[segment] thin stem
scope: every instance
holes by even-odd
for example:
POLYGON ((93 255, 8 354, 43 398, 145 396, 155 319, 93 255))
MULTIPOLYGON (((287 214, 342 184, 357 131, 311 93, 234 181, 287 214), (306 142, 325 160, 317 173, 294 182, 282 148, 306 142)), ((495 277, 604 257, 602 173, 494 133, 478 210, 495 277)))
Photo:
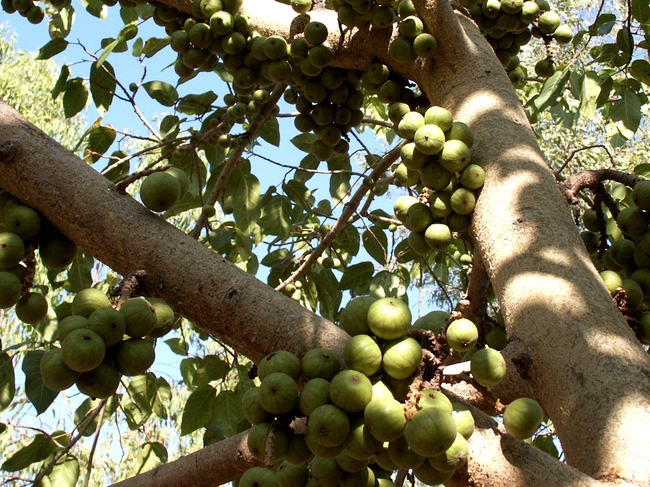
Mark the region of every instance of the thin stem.
MULTIPOLYGON (((319 245, 312 251, 304 262, 284 281, 275 288, 276 291, 281 291, 289 284, 306 275, 311 268, 322 254, 332 243, 336 237, 348 224, 349 219, 355 212, 364 196, 369 192, 370 186, 362 185, 345 205, 341 214, 337 220, 330 228, 319 245)), ((374 164, 374 168, 369 176, 374 180, 381 176, 399 156, 401 148, 405 142, 403 141, 374 164)))

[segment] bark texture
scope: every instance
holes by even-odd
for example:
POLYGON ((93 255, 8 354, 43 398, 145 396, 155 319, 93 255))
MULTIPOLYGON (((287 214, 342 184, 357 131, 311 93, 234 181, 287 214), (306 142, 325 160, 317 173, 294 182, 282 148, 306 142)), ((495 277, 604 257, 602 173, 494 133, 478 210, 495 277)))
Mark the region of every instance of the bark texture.
POLYGON ((119 193, 113 184, 23 118, 6 104, 0 101, 0 143, 11 141, 16 149, 12 158, 0 165, 0 185, 53 222, 66 236, 79 244, 83 249, 123 275, 128 275, 137 270, 145 270, 144 284, 149 295, 163 298, 178 312, 208 332, 257 362, 265 355, 277 349, 288 349, 300 356, 310 349, 319 346, 341 353, 348 335, 330 322, 306 310, 294 301, 249 275, 171 225, 126 194, 119 193))
POLYGON ((484 167, 486 178, 475 212, 473 226, 478 249, 482 255, 504 315, 510 340, 521 341, 532 361, 527 380, 532 396, 537 399, 554 422, 569 464, 593 477, 608 480, 619 479, 650 486, 650 450, 646 442, 650 434, 650 360, 612 301, 589 258, 565 202, 539 149, 524 112, 498 61, 471 21, 452 11, 447 1, 415 1, 427 25, 439 36, 440 49, 434 67, 417 78, 432 103, 444 106, 473 129, 477 140, 472 150, 473 161, 484 167))
POLYGON ((114 484, 114 487, 211 487, 227 483, 231 480, 241 477, 246 470, 255 466, 263 466, 260 462, 253 458, 247 447, 248 432, 243 432, 220 442, 208 446, 179 460, 168 463, 148 472, 114 484))

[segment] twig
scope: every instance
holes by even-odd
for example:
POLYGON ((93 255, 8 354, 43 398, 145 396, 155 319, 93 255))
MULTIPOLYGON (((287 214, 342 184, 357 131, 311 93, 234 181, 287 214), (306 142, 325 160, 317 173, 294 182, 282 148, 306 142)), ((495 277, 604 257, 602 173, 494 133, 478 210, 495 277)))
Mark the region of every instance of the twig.
POLYGON ((88 487, 92 470, 92 462, 96 448, 99 438, 99 433, 101 429, 103 424, 103 420, 106 408, 107 400, 104 400, 102 403, 97 424, 91 449, 89 453, 88 463, 86 469, 86 477, 84 481, 84 487, 88 487))
POLYGON ((600 148, 604 150, 610 160, 612 167, 615 167, 615 163, 613 157, 606 146, 601 144, 596 144, 587 146, 576 149, 572 151, 567 159, 563 162, 562 166, 555 171, 554 172, 555 177, 558 179, 560 178, 560 174, 566 167, 576 154, 579 152, 596 148, 600 148))
MULTIPOLYGON (((362 185, 344 206, 342 213, 337 220, 330 228, 319 245, 313 250, 305 261, 284 281, 275 288, 276 291, 281 291, 289 284, 304 276, 322 254, 331 244, 339 233, 349 224, 348 220, 354 213, 364 197, 370 189, 370 186, 362 185)), ((398 158, 402 146, 405 142, 403 141, 376 162, 370 176, 374 180, 381 176, 394 161, 398 158)))
MULTIPOLYGON (((211 193, 205 203, 214 206, 225 190, 226 185, 229 178, 240 159, 245 147, 241 145, 233 149, 213 188, 211 193)), ((283 83, 278 83, 274 89, 269 100, 264 106, 261 112, 263 116, 260 122, 256 122, 251 124, 248 131, 244 135, 250 142, 259 131, 263 125, 271 115, 273 109, 276 105, 285 90, 287 85, 283 83)), ((189 235, 194 239, 198 239, 202 230, 208 222, 208 218, 205 214, 201 214, 197 221, 195 226, 189 235)))
POLYGON ((611 180, 619 182, 632 188, 636 185, 636 183, 644 179, 624 172, 611 169, 593 170, 583 171, 572 176, 565 181, 559 184, 561 190, 569 204, 578 204, 576 194, 583 189, 590 188, 595 191, 595 189, 598 185, 602 185, 602 181, 611 180))

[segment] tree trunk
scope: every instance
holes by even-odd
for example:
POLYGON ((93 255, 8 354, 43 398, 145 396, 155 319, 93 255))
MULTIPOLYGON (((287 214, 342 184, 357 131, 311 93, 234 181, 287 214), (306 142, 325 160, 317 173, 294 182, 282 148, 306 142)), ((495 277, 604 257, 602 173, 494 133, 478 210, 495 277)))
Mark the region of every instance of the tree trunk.
MULTIPOLYGON (((614 306, 589 259, 514 92, 500 64, 472 22, 452 10, 447 0, 415 1, 429 30, 437 36, 440 47, 437 60, 405 66, 394 63, 387 55, 390 32, 361 32, 340 42, 333 12, 323 11, 309 15, 330 25, 330 42, 336 47, 335 65, 365 70, 373 58, 382 60, 397 72, 416 81, 432 102, 450 109, 456 118, 469 124, 477 137, 471 157, 486 170, 486 181, 476 208, 472 230, 504 313, 510 339, 532 359, 524 381, 554 422, 569 464, 582 473, 606 481, 626 480, 641 486, 650 486, 650 360, 614 306)), ((143 269, 148 293, 162 298, 204 330, 256 361, 274 349, 286 348, 300 355, 317 345, 340 352, 348 335, 331 323, 311 313, 240 270, 145 209, 127 195, 118 193, 112 184, 0 102, 0 185, 40 212, 87 251, 123 275, 143 269), (14 153, 6 142, 13 141, 18 150, 14 153)), ((480 427, 470 445, 477 447, 465 472, 457 473, 458 485, 501 486, 592 485, 590 478, 495 431, 494 424, 476 412, 480 427)), ((281 4, 262 9, 252 0, 244 4, 255 25, 289 37, 293 12, 281 4)), ((197 460, 189 456, 174 463, 181 466, 197 460)), ((166 480, 164 485, 184 485, 179 474, 177 484, 166 480)), ((190 5, 176 2, 186 11, 190 5)))

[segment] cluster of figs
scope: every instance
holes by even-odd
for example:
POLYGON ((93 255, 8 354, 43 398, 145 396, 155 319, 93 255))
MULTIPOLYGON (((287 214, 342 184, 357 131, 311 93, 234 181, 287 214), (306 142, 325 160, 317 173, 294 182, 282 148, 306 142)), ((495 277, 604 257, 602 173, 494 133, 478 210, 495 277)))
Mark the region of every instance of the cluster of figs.
MULTIPOLYGON (((513 83, 517 83, 526 75, 526 71, 521 67, 518 55, 521 48, 529 43, 533 37, 541 39, 548 45, 552 40, 561 45, 571 42, 573 35, 571 28, 566 24, 562 23, 560 15, 556 11, 552 10, 547 0, 461 0, 460 3, 467 8, 495 52, 496 56, 507 71, 509 77, 513 83)), ((547 56, 536 63, 534 70, 538 76, 546 78, 554 74, 555 66, 553 58, 547 51, 547 56)))
POLYGON ((634 185, 632 189, 626 187, 626 193, 615 213, 609 209, 601 207, 587 210, 582 214, 582 225, 584 229, 581 234, 584 243, 595 264, 599 267, 601 277, 612 296, 618 298, 629 321, 635 329, 638 337, 644 344, 650 344, 650 312, 646 310, 650 304, 650 217, 650 181, 642 180, 634 185))
POLYGON ((79 391, 93 398, 107 398, 115 393, 123 376, 135 376, 145 373, 155 361, 154 340, 170 331, 174 320, 174 312, 166 302, 157 298, 129 298, 117 310, 104 292, 96 288, 85 288, 74 296, 70 308, 70 314, 59 321, 57 329, 58 346, 52 345, 42 356, 40 366, 43 383, 51 390, 62 391, 76 385, 79 391))
POLYGON ((423 113, 409 110, 407 104, 395 103, 389 107, 389 113, 399 135, 408 141, 401 149, 401 161, 394 169, 395 180, 402 186, 415 189, 419 197, 406 195, 397 199, 394 204, 395 215, 411 232, 408 238, 410 245, 417 254, 426 255, 435 250, 444 250, 452 241, 452 233, 468 231, 471 221, 471 215, 476 202, 476 192, 483 186, 485 175, 482 167, 471 163, 471 148, 474 142, 474 136, 470 128, 463 122, 455 121, 450 111, 442 107, 432 106, 423 113))
POLYGON ((77 245, 62 234, 35 210, 23 203, 5 190, 0 190, 0 308, 8 309, 13 307, 18 318, 25 323, 36 325, 47 316, 48 303, 44 295, 31 289, 34 270, 36 250, 43 265, 52 270, 63 270, 73 262, 77 255, 77 245))
MULTIPOLYGON (((423 376, 425 364, 421 339, 408 334, 415 327, 441 329, 450 316, 447 312, 435 311, 411 324, 411 314, 407 304, 396 298, 374 298, 365 296, 351 300, 342 312, 340 326, 352 335, 345 346, 341 360, 333 351, 313 348, 300 359, 286 350, 273 352, 262 359, 258 366, 259 386, 248 390, 243 396, 242 405, 245 416, 252 425, 248 438, 248 447, 253 456, 266 465, 249 469, 238 482, 239 487, 262 486, 277 487, 300 486, 325 487, 348 486, 392 486, 391 473, 401 469, 410 469, 421 483, 437 485, 447 480, 466 463, 468 456, 468 441, 474 430, 474 420, 468 406, 450 400, 438 389, 414 378, 423 376)), ((472 372, 474 378, 484 384, 496 384, 505 374, 505 363, 499 352, 487 348, 473 353, 472 372)), ((475 325, 469 320, 453 320, 446 328, 449 345, 467 352, 475 346, 474 334, 478 335, 475 325)), ((534 429, 525 438, 534 434, 542 417, 530 418, 529 407, 515 406, 508 418, 519 438, 523 433, 522 424, 534 429)))

